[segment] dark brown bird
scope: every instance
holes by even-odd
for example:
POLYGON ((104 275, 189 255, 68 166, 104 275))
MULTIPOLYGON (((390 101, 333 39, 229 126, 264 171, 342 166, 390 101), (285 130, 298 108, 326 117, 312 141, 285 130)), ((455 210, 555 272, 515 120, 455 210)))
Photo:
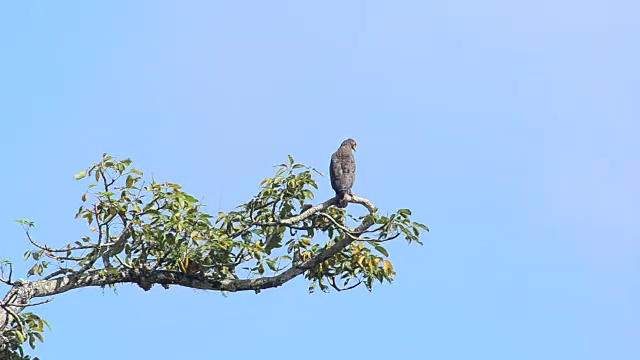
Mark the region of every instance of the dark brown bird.
POLYGON ((332 187, 336 193, 337 207, 344 208, 347 206, 348 202, 345 198, 346 194, 352 195, 352 187, 355 181, 356 171, 356 167, 354 155, 352 151, 356 151, 356 142, 352 139, 345 139, 342 143, 338 150, 331 155, 330 170, 330 178, 332 187))

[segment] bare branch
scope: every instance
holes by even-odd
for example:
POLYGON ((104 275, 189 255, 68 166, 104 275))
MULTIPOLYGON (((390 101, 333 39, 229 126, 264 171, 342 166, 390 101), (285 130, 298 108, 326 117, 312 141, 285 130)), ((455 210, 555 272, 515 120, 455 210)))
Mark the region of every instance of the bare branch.
POLYGON ((391 241, 397 238, 401 235, 400 233, 396 233, 396 234, 390 237, 383 239, 363 239, 363 241, 366 241, 372 243, 382 243, 386 242, 391 241))
POLYGON ((46 300, 34 303, 6 303, 0 302, 0 307, 8 306, 19 307, 26 307, 42 305, 50 302, 54 300, 51 298, 46 300))
MULTIPOLYGON (((337 203, 337 198, 333 198, 306 210, 300 214, 286 219, 282 219, 272 222, 255 223, 255 225, 266 226, 274 226, 278 225, 289 226, 293 225, 309 218, 314 214, 322 211, 337 203)), ((370 213, 374 213, 376 209, 374 205, 367 199, 351 195, 346 195, 348 202, 361 204, 367 208, 370 213)), ((360 233, 365 231, 366 229, 362 230, 359 230, 360 233)))
POLYGON ((332 276, 330 279, 330 285, 336 290, 340 292, 343 291, 351 290, 362 284, 362 280, 358 280, 358 282, 357 283, 347 287, 341 287, 337 285, 335 276, 332 276))
POLYGON ((13 284, 12 279, 13 271, 13 267, 12 263, 8 263, 9 271, 8 277, 6 278, 4 278, 4 265, 2 268, 2 277, 0 278, 0 282, 2 282, 8 285, 12 286, 13 284))
POLYGON ((319 212, 318 214, 328 219, 337 227, 342 230, 342 232, 354 240, 365 240, 358 237, 354 236, 350 230, 337 222, 334 218, 327 214, 323 212, 319 212))
POLYGON ((43 280, 47 280, 53 278, 62 274, 69 273, 69 272, 73 273, 74 272, 72 269, 66 268, 62 268, 44 277, 43 280))

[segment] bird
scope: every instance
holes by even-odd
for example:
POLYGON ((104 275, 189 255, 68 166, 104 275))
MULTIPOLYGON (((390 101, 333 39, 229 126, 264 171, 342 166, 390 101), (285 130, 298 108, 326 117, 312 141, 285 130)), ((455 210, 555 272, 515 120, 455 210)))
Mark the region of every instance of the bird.
POLYGON ((330 175, 331 185, 336 194, 337 204, 338 208, 347 208, 348 202, 345 198, 346 194, 352 195, 352 186, 354 185, 356 174, 356 167, 354 155, 352 151, 356 151, 357 144, 355 140, 348 138, 342 142, 337 151, 332 154, 330 164, 330 175))

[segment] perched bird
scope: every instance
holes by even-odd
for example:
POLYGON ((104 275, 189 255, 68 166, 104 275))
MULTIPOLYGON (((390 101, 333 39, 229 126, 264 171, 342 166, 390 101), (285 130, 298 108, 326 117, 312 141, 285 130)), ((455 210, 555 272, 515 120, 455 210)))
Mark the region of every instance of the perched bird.
POLYGON ((356 142, 352 139, 345 139, 336 152, 332 154, 330 165, 330 175, 331 185, 336 193, 337 202, 337 206, 344 209, 348 203, 344 196, 347 194, 352 195, 352 187, 355 181, 355 175, 356 168, 355 159, 352 150, 356 151, 356 142))

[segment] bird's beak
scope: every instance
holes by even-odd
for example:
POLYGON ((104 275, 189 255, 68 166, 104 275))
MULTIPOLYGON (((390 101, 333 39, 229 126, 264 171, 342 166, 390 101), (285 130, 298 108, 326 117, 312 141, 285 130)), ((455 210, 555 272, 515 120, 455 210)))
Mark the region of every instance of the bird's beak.
POLYGON ((352 147, 352 148, 355 153, 356 149, 356 147, 355 143, 352 147))

